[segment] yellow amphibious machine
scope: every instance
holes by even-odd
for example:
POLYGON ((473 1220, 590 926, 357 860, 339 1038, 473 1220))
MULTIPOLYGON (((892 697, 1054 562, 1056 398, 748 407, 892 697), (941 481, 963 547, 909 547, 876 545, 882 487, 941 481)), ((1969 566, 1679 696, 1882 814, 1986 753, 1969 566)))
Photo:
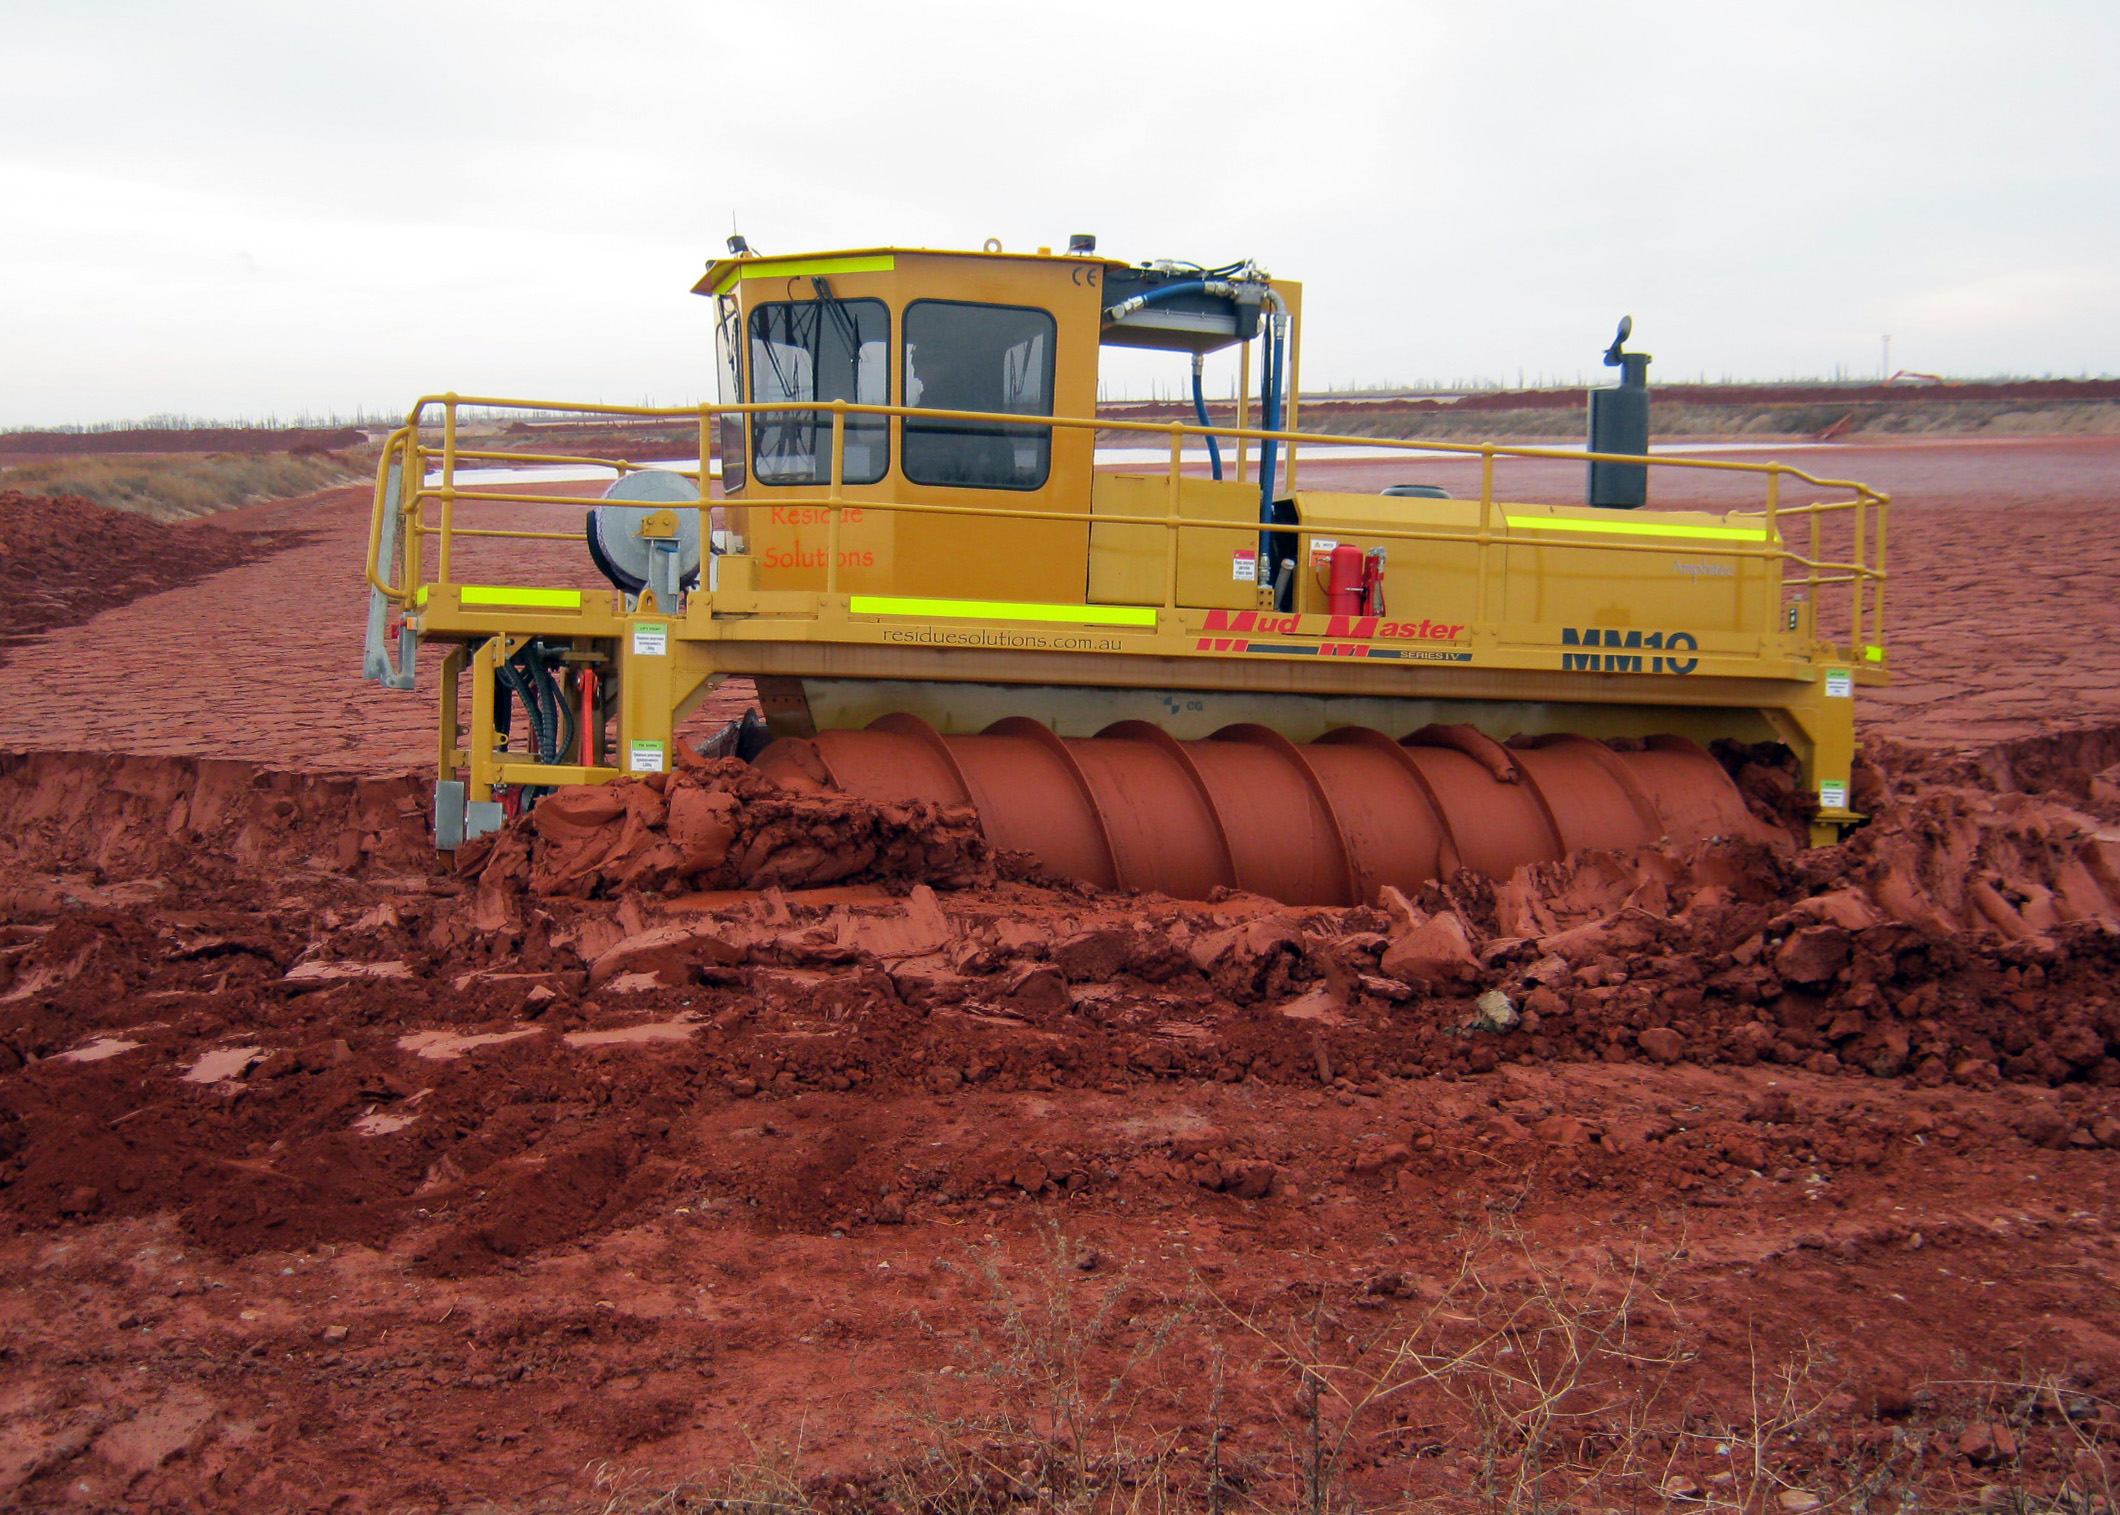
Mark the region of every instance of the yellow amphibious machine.
POLYGON ((1064 254, 872 249, 761 257, 735 237, 693 290, 714 303, 720 403, 673 409, 430 395, 387 442, 374 497, 367 674, 410 691, 419 644, 442 645, 436 837, 446 851, 561 786, 671 769, 678 726, 725 679, 754 680, 764 719, 746 721, 738 752, 787 784, 975 807, 990 840, 1093 883, 1200 899, 1219 885, 1299 903, 1356 903, 1470 866, 1495 875, 1575 850, 1757 831, 1709 743, 1783 743, 1796 755, 1816 800, 1815 842, 1847 828, 1855 687, 1882 684, 1886 497, 1864 486, 1731 456, 1649 459, 1645 357, 1612 345, 1623 384, 1591 391, 1594 451, 1363 440, 1365 453, 1457 468, 1459 499, 1430 483, 1370 493, 1303 487, 1297 468, 1348 478, 1347 439, 1302 432, 1296 395, 1301 288, 1253 266, 1114 262, 1079 235, 1064 254), (1100 355, 1109 346, 1153 349, 1192 360, 1195 420, 1169 423, 1097 418, 1100 355), (562 437, 618 437, 635 458, 481 445, 511 415, 562 437), (1210 426, 1199 378, 1203 354, 1244 346, 1234 425, 1210 426), (592 502, 553 480, 596 464, 617 476, 592 502), (1577 468, 1589 479, 1582 503, 1539 501, 1577 468))

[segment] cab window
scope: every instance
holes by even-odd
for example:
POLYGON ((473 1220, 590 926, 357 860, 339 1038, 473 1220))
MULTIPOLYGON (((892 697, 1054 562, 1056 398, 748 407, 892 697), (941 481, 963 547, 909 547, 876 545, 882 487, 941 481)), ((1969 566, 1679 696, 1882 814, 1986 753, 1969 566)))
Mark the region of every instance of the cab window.
MULTIPOLYGON (((807 301, 766 303, 752 309, 750 320, 750 374, 752 403, 843 400, 860 404, 887 405, 890 322, 886 304, 872 299, 842 300, 828 297, 807 301)), ((831 468, 832 418, 828 411, 755 412, 752 418, 751 477, 771 486, 829 484, 831 468)), ((881 481, 888 467, 888 432, 884 417, 850 415, 845 421, 844 483, 865 484, 881 481)))
MULTIPOLYGON (((742 322, 735 296, 722 293, 717 302, 716 342, 719 401, 726 406, 743 403, 740 371, 742 322)), ((718 416, 721 478, 725 494, 742 490, 746 473, 745 418, 741 413, 718 416)))
MULTIPOLYGON (((1051 417, 1056 323, 1048 312, 1030 308, 923 299, 908 306, 904 315, 904 403, 912 408, 1051 417)), ((1033 491, 1045 485, 1050 467, 1051 428, 995 421, 957 421, 910 416, 904 420, 901 467, 906 479, 917 484, 1033 491)))

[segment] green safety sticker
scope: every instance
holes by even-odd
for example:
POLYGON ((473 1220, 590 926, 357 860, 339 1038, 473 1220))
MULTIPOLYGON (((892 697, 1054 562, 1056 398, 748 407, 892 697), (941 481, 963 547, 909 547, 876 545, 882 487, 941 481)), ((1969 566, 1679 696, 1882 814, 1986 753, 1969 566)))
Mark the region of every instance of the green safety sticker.
POLYGON ((1819 799, 1820 809, 1826 811, 1838 811, 1845 810, 1847 806, 1847 784, 1833 782, 1826 782, 1819 785, 1819 799))
POLYGON ((666 656, 668 649, 668 623, 642 623, 634 624, 633 631, 632 650, 635 655, 666 656))
POLYGON ((629 745, 629 771, 636 773, 659 773, 665 771, 665 743, 653 740, 632 740, 629 745))
POLYGON ((1842 668, 1828 668, 1825 673, 1825 696, 1829 698, 1852 698, 1853 690, 1852 670, 1842 668))

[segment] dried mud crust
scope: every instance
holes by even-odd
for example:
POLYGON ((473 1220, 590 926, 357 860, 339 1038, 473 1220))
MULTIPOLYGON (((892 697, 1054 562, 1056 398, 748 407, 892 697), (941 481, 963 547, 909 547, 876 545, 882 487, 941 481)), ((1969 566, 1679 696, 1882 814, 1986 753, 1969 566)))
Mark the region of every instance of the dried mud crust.
MULTIPOLYGON (((0 764, 0 1274, 15 1302, 0 1327, 17 1394, 0 1407, 0 1485, 24 1508, 103 1500, 190 1507, 590 1506, 599 1459, 672 1480, 830 1404, 829 1429, 803 1433, 810 1467, 849 1485, 922 1445, 906 1407, 985 1414, 988 1376, 952 1377, 996 1308, 982 1256, 1008 1289, 1032 1288, 1049 1244, 1066 1248, 1066 1280, 1123 1282, 1128 1319, 1094 1360, 1125 1361, 1161 1301, 1188 1300, 1207 1318, 1184 1351, 1233 1364, 1212 1405, 1189 1369, 1138 1412, 1183 1445, 1222 1422, 1267 1487, 1291 1387, 1255 1327, 1285 1345, 1317 1318, 1415 1332, 1475 1255, 1484 1299, 1566 1270, 1587 1309, 1650 1256, 1669 1349, 1663 1471, 1705 1483, 1727 1465, 1685 1427, 1748 1421, 1752 1363, 1809 1361, 1821 1409, 1783 1465, 1820 1484, 1917 1435, 1916 1482, 1944 1492, 2008 1478, 2051 1493, 2120 1430, 2096 1405, 2120 1397, 2111 1225, 2120 1128, 2111 827, 2120 817, 2120 732, 2102 729, 1959 756, 1883 749, 1856 792, 1878 821, 1845 847, 1800 853, 1714 842, 1680 853, 1586 854, 1497 883, 1468 875, 1369 910, 1288 910, 1247 895, 1196 905, 1010 879, 954 815, 779 793, 721 763, 549 804, 450 875, 426 867, 422 787, 179 760, 37 755, 0 764), (2092 1408, 2081 1424, 1991 1386, 2038 1372, 2092 1408)), ((1345 1476, 1371 1499, 1464 1491, 1484 1453, 1447 1402, 1421 1399, 1420 1432, 1371 1424, 1345 1476)), ((1643 1391, 1630 1379, 1597 1422, 1618 1438, 1643 1391)))
MULTIPOLYGON (((838 791, 795 793, 733 757, 707 761, 679 740, 677 772, 558 790, 536 802, 530 814, 501 831, 476 839, 455 854, 456 871, 495 891, 521 889, 543 898, 609 896, 632 889, 667 893, 681 884, 696 888, 808 888, 849 881, 910 880, 953 889, 996 881, 997 865, 972 810, 920 803, 880 805, 838 791)), ((1030 873, 1030 864, 1018 861, 1015 872, 1030 873)))
POLYGON ((218 571, 286 550, 292 539, 285 533, 240 536, 210 528, 169 526, 72 496, 53 498, 0 489, 0 656, 8 646, 28 642, 51 630, 81 623, 114 606, 196 582, 218 571))

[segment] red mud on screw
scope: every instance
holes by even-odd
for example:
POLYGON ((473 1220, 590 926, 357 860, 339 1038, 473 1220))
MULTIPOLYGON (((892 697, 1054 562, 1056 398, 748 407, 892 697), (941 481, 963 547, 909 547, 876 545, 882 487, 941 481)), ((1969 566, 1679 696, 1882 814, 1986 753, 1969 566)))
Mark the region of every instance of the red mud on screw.
POLYGON ((1259 725, 1232 725, 1205 741, 1179 742, 1145 722, 1121 722, 1090 740, 1063 739, 1027 718, 1004 719, 979 736, 943 736, 913 716, 896 713, 860 731, 834 731, 775 744, 759 756, 759 769, 794 788, 814 787, 819 770, 838 788, 875 802, 971 806, 994 847, 1030 855, 1056 874, 1095 884, 1205 900, 1219 890, 1240 889, 1293 905, 1373 903, 1382 887, 1410 890, 1469 866, 1496 877, 1588 847, 1612 849, 1730 837, 1766 842, 1770 836, 1711 755, 1680 737, 1610 745, 1562 735, 1503 746, 1465 726, 1430 726, 1396 741, 1367 728, 1345 728, 1302 747, 1259 725))

